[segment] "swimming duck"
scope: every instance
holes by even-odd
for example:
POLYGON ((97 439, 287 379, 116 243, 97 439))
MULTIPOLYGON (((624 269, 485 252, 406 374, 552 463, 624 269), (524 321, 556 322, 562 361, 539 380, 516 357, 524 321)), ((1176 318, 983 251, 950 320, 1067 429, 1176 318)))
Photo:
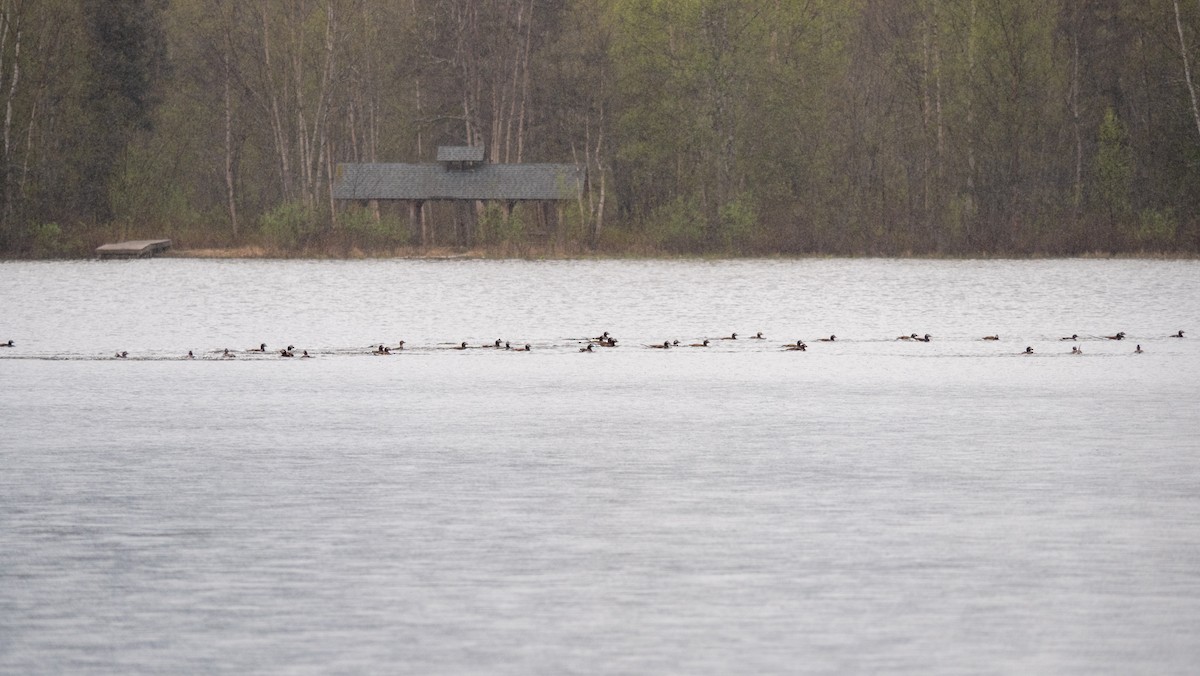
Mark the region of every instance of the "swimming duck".
POLYGON ((671 348, 670 341, 665 341, 661 345, 657 344, 648 345, 646 346, 650 348, 661 349, 668 349, 671 348))
POLYGON ((931 341, 931 335, 926 333, 923 337, 915 337, 914 335, 914 340, 927 343, 931 341))
POLYGON ((756 333, 757 334, 751 337, 753 339, 761 339, 759 340, 766 339, 761 331, 756 333))
POLYGON ((247 351, 251 352, 259 352, 266 353, 266 344, 262 342, 258 348, 252 348, 247 351))
POLYGON ((1072 334, 1072 335, 1068 337, 1064 337, 1060 338, 1060 341, 1074 341, 1078 340, 1078 335, 1076 334, 1072 334))
POLYGON ((457 346, 451 349, 462 350, 467 350, 468 348, 468 344, 465 340, 457 346))
POLYGON ((593 348, 593 343, 588 343, 587 346, 579 349, 579 352, 586 352, 590 353, 594 351, 593 348))
POLYGON ((121 358, 119 359, 127 358, 128 353, 126 351, 122 351, 115 354, 115 358, 121 358))
POLYGON ((1072 349, 1071 354, 1075 355, 1079 355, 1083 354, 1082 350, 1077 346, 1073 346, 1072 349))
POLYGON ((702 343, 693 343, 688 346, 695 347, 708 347, 710 342, 708 339, 704 339, 702 343))
POLYGON ((996 335, 989 335, 991 336, 986 336, 982 338, 982 340, 987 341, 998 341, 1000 336, 996 335))
POLYGON ((398 343, 397 347, 393 349, 399 350, 403 350, 405 346, 406 342, 407 341, 401 340, 398 343))
POLYGON ((617 339, 610 337, 609 338, 600 340, 598 344, 602 347, 616 347, 617 343, 617 339))
POLYGON ((1134 353, 1140 354, 1144 352, 1140 345, 1141 344, 1138 344, 1135 349, 1134 353))
POLYGON ((15 347, 13 340, 9 339, 6 343, 0 343, 0 347, 15 347))
POLYGON ((186 359, 194 359, 194 355, 192 350, 189 350, 187 354, 186 359))
POLYGON ((805 343, 801 340, 799 340, 793 345, 789 345, 785 346, 785 350, 790 351, 806 351, 807 347, 805 343))
POLYGON ((506 341, 504 345, 504 349, 507 350, 512 350, 511 344, 507 341, 506 341))
POLYGON ((1114 335, 1110 336, 1105 336, 1106 339, 1113 340, 1124 340, 1126 333, 1122 331, 1114 335))
POLYGON ((231 359, 236 357, 236 355, 230 352, 228 348, 225 348, 222 355, 223 358, 231 359))
POLYGON ((290 351, 285 349, 280 349, 280 356, 287 358, 294 357, 294 353, 290 351))
POLYGON ((1024 351, 1023 354, 1033 354, 1034 352, 1032 347, 1031 346, 1027 346, 1024 351))
POLYGON ((594 338, 588 339, 590 340, 602 343, 607 341, 610 339, 610 335, 608 331, 604 331, 600 336, 594 338))
POLYGON ((913 333, 906 336, 902 335, 897 337, 897 340, 915 340, 919 339, 917 334, 913 333))
POLYGON ((378 355, 390 355, 390 348, 381 344, 373 351, 373 354, 378 355))
POLYGON ((304 350, 301 356, 301 358, 312 358, 312 356, 308 354, 307 350, 304 350))
POLYGON ((731 334, 731 336, 720 338, 723 340, 736 340, 738 335, 736 332, 731 334))
POLYGON ((494 342, 493 347, 497 349, 501 347, 502 340, 498 337, 494 342))
POLYGON ((531 351, 531 347, 529 344, 525 344, 523 347, 515 348, 511 351, 518 352, 527 352, 531 351))
POLYGON ((835 342, 836 340, 836 335, 832 335, 828 338, 823 338, 819 339, 819 342, 835 342))
MULTIPOLYGON (((1184 332, 1183 330, 1179 330, 1176 334, 1173 334, 1168 337, 1183 338, 1184 336, 1184 332)), ((11 341, 9 341, 9 345, 7 346, 11 346, 11 341)))

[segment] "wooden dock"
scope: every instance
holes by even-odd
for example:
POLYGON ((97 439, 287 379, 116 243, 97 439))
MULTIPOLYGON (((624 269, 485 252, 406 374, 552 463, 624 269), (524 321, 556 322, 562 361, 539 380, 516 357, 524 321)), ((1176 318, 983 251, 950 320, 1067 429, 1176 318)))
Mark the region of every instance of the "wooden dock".
POLYGON ((121 258, 140 258, 151 257, 169 249, 172 243, 170 239, 159 239, 155 240, 139 240, 103 245, 96 249, 96 254, 100 259, 121 258))

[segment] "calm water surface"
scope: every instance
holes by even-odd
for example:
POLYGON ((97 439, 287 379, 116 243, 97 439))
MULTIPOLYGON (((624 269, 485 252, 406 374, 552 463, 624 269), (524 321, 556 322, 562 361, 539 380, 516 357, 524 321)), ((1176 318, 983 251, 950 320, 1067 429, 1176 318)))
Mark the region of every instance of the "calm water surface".
POLYGON ((0 338, 17 344, 0 350, 0 673, 280 672, 493 673, 1194 673, 1200 653, 1200 263, 1151 261, 941 261, 833 260, 694 262, 155 261, 0 263, 0 338), (261 343, 309 350, 311 361, 245 352, 261 343), (621 346, 580 355, 578 340, 606 330, 621 346), (533 347, 528 354, 477 348, 498 338, 533 347), (404 339, 409 349, 389 357, 371 356, 370 346, 404 339), (707 339, 712 348, 648 349, 645 344, 707 339), (933 334, 930 344, 894 340, 912 332, 933 334), (810 350, 786 353, 781 346, 803 338, 810 350), (1075 333, 1082 357, 1057 338, 1075 333))

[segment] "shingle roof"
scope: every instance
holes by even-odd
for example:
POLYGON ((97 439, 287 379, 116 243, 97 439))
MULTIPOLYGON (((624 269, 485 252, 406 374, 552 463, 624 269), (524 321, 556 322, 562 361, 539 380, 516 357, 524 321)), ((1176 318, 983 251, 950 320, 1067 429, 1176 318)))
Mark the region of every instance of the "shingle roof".
POLYGON ((577 198, 583 190, 584 172, 581 166, 566 164, 486 164, 467 170, 449 170, 439 164, 340 164, 333 192, 336 199, 364 200, 378 199, 419 200, 454 199, 473 200, 560 200, 577 198))
POLYGON ((481 162, 484 158, 484 148, 481 146, 439 146, 437 150, 437 162, 444 162, 449 161, 458 162, 481 162))

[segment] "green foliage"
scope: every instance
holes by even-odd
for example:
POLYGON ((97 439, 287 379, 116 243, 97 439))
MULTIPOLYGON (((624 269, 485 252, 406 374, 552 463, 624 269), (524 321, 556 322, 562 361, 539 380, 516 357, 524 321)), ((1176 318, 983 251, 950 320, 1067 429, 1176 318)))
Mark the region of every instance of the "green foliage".
POLYGON ((299 202, 293 201, 284 203, 272 210, 263 214, 259 221, 261 234, 270 245, 278 249, 293 251, 302 249, 313 243, 320 230, 316 214, 299 202))
POLYGON ((676 253, 692 252, 702 250, 705 243, 704 218, 698 200, 685 196, 679 196, 670 202, 656 208, 649 218, 648 235, 657 246, 665 250, 676 253))
POLYGON ((37 258, 61 258, 75 256, 81 253, 82 246, 78 239, 70 236, 56 223, 41 223, 32 227, 32 255, 37 258))
POLYGON ((93 215, 100 218, 110 218, 113 210, 106 198, 106 189, 121 154, 134 132, 152 129, 153 110, 159 101, 166 68, 166 48, 161 22, 162 3, 157 0, 81 0, 87 41, 84 45, 90 70, 82 100, 90 138, 81 159, 85 180, 82 186, 85 203, 93 215))
POLYGON ((519 209, 514 209, 510 216, 506 218, 503 207, 499 204, 489 203, 479 218, 478 222, 481 243, 492 246, 519 243, 525 228, 524 220, 519 209))
POLYGON ((732 253, 743 253, 758 222, 758 217, 753 197, 748 194, 743 194, 719 208, 719 230, 725 251, 732 253))
POLYGON ((348 248, 362 250, 384 250, 408 244, 408 236, 402 232, 407 223, 401 225, 395 217, 378 218, 368 209, 353 206, 340 214, 337 227, 338 233, 348 248))
MULTIPOLYGON (((417 244, 408 219, 385 204, 382 216, 341 202, 331 215, 330 180, 340 162, 427 162, 438 144, 483 143, 494 160, 586 163, 589 174, 607 179, 598 247, 607 252, 745 253, 1001 253, 1200 248, 1200 139, 1192 119, 1171 3, 1080 2, 1075 0, 804 0, 567 0, 563 2, 317 2, 310 0, 41 0, 0 3, 0 89, 10 107, 0 168, 0 255, 63 255, 119 234, 164 236, 215 247, 259 241, 278 252, 382 252, 417 244), (58 233, 37 224, 65 224, 58 233)), ((474 232, 457 231, 449 205, 429 206, 431 243, 477 246, 496 252, 579 251, 591 245, 591 221, 569 203, 563 222, 542 232, 537 212, 522 205, 507 219, 498 204, 472 216, 474 232)), ((1200 35, 1200 5, 1182 4, 1185 41, 1200 35)), ((600 213, 599 181, 583 202, 600 213)))
POLYGON ((1173 213, 1169 210, 1162 210, 1146 209, 1139 214, 1138 225, 1135 235, 1135 240, 1142 249, 1155 250, 1165 250, 1171 248, 1175 242, 1177 230, 1177 224, 1173 213))
POLYGON ((1099 144, 1095 165, 1095 200, 1109 224, 1119 224, 1128 222, 1132 213, 1131 194, 1133 171, 1132 162, 1127 143, 1128 137, 1124 126, 1112 108, 1108 108, 1099 129, 1099 144))

